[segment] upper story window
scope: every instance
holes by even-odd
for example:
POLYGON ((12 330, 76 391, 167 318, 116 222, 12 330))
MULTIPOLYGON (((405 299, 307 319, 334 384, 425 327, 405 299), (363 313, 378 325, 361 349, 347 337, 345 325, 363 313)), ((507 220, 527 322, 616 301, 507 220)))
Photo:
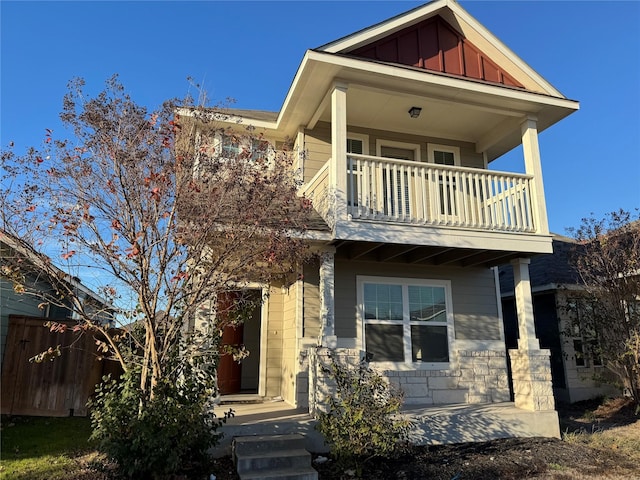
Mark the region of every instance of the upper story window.
POLYGON ((200 133, 196 138, 196 146, 197 152, 196 159, 194 163, 194 175, 197 176, 207 171, 207 166, 211 167, 213 162, 222 162, 234 159, 239 160, 247 160, 251 162, 256 162, 260 159, 271 166, 276 154, 276 150, 271 142, 255 136, 216 131, 213 135, 208 136, 200 133))
POLYGON ((453 316, 451 304, 450 281, 411 279, 360 276, 357 280, 359 310, 364 348, 373 362, 400 364, 419 364, 436 368, 446 368, 450 360, 450 347, 453 336, 453 316))
POLYGON ((427 147, 428 162, 438 164, 452 166, 461 166, 460 155, 460 148, 453 146, 434 144, 429 143, 427 147))

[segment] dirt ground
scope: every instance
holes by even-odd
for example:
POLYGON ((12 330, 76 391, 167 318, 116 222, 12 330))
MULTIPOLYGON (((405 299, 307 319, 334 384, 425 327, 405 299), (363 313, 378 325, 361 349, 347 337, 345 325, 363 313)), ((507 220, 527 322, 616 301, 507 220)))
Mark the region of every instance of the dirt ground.
MULTIPOLYGON (((362 474, 362 480, 506 480, 513 479, 558 480, 599 479, 640 479, 640 458, 632 458, 613 444, 607 447, 594 448, 577 441, 541 438, 503 439, 480 443, 470 443, 425 447, 414 447, 406 454, 394 460, 375 459, 365 463, 362 474)), ((583 402, 569 406, 560 406, 561 431, 570 436, 574 432, 588 433, 610 431, 622 436, 640 437, 640 423, 629 404, 621 400, 606 403, 602 406, 594 402, 583 402)), ((321 463, 314 462, 314 466, 319 473, 320 480, 347 480, 355 478, 330 459, 321 463)), ((216 462, 216 480, 237 480, 230 458, 222 458, 216 462)))

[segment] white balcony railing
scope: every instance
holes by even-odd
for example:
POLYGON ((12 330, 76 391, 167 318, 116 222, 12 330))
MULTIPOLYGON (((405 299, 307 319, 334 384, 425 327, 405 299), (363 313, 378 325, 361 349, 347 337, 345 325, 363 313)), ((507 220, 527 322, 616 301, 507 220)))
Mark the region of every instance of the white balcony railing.
MULTIPOLYGON (((347 212, 351 219, 373 220, 385 222, 440 226, 446 226, 503 231, 535 232, 533 215, 531 175, 509 173, 478 169, 431 164, 364 155, 350 154, 347 159, 347 212)), ((329 213, 331 202, 327 162, 314 178, 303 190, 324 218, 329 213)))

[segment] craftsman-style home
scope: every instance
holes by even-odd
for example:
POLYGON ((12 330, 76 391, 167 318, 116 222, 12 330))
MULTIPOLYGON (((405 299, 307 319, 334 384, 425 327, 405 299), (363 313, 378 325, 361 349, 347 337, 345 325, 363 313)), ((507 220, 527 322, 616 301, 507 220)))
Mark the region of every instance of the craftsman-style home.
MULTIPOLYGON (((366 356, 371 364, 404 390, 406 406, 449 405, 493 405, 510 401, 509 370, 513 378, 514 411, 538 413, 530 434, 559 435, 554 405, 548 351, 541 348, 535 334, 528 262, 533 255, 552 253, 552 238, 548 229, 538 134, 577 110, 578 102, 566 98, 453 0, 437 0, 306 52, 279 112, 235 110, 227 121, 230 127, 244 128, 247 124, 278 146, 290 140, 303 183, 299 193, 310 199, 325 226, 309 233, 310 242, 319 253, 317 262, 300 266, 300 274, 287 285, 257 287, 270 294, 262 307, 244 327, 243 340, 252 355, 238 368, 224 374, 237 377, 219 379, 226 385, 235 385, 224 393, 251 393, 268 398, 281 397, 285 402, 313 413, 322 408, 328 391, 320 364, 329 353, 353 363, 366 356), (512 265, 518 328, 517 348, 506 351, 497 265, 512 265), (524 174, 492 170, 493 161, 521 146, 524 174)), ((221 147, 228 155, 235 145, 219 137, 221 147)))

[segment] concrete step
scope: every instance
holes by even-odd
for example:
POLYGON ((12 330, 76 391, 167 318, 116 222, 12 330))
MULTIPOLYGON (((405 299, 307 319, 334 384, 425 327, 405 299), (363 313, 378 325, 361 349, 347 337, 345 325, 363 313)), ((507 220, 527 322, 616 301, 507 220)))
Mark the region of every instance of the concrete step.
POLYGON ((233 456, 237 471, 242 480, 260 479, 265 480, 318 480, 318 474, 311 466, 311 454, 304 448, 305 440, 303 436, 298 434, 259 435, 236 437, 233 441, 233 456))
POLYGON ((255 435, 235 437, 233 443, 234 456, 240 455, 255 454, 263 452, 270 452, 305 449, 305 441, 304 437, 298 434, 282 434, 280 435, 255 435))
POLYGON ((239 454, 236 457, 236 465, 238 473, 260 470, 266 470, 288 468, 297 468, 309 466, 311 463, 311 454, 307 451, 303 449, 291 450, 272 452, 267 452, 256 454, 249 454, 245 455, 239 454))
POLYGON ((318 472, 311 467, 308 467, 303 469, 293 469, 273 470, 266 472, 256 472, 245 474, 239 474, 241 480, 318 480, 318 472))

